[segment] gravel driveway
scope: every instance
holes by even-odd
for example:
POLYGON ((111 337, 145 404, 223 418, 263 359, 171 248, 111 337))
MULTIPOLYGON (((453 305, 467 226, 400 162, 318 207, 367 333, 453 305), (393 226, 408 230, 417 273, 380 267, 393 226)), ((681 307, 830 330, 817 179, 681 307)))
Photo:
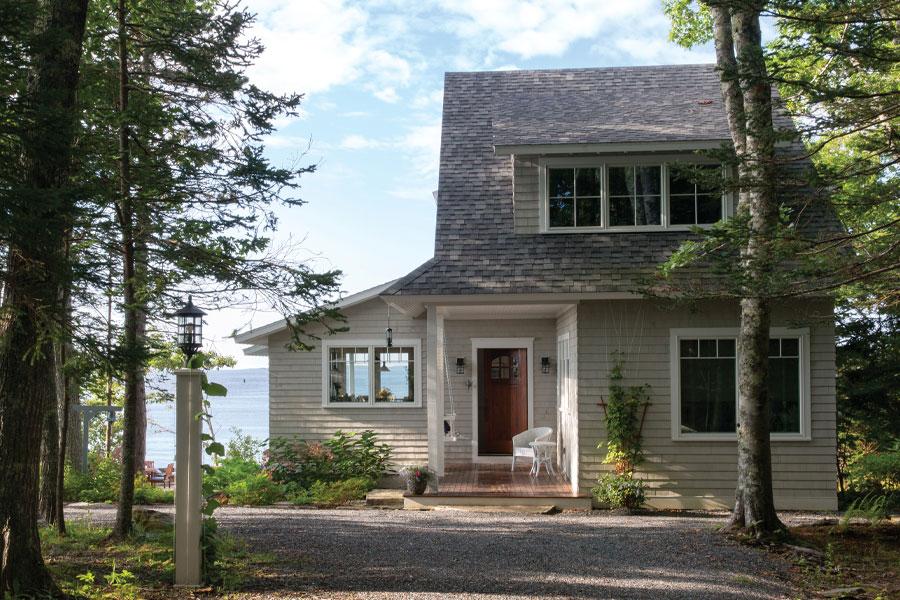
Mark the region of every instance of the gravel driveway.
MULTIPOLYGON (((417 512, 381 510, 311 510, 225 507, 216 512, 221 527, 247 541, 255 550, 275 553, 279 560, 274 577, 260 584, 272 592, 237 595, 241 598, 492 598, 672 598, 709 599, 791 598, 796 592, 790 584, 787 564, 757 549, 739 546, 713 531, 725 515, 707 514, 621 516, 602 512, 547 515, 472 513, 453 511, 417 512)), ((99 521, 110 518, 105 509, 91 509, 91 517, 99 521)), ((69 517, 86 516, 86 509, 68 508, 69 517)))

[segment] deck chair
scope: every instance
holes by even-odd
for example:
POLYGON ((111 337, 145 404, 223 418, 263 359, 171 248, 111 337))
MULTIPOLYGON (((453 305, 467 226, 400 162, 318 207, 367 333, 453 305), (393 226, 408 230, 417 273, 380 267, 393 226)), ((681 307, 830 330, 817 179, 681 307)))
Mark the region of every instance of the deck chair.
POLYGON ((163 476, 163 485, 166 489, 170 487, 174 484, 175 479, 174 470, 175 472, 175 467, 173 463, 169 463, 165 469, 163 476))
POLYGON ((540 427, 527 430, 512 437, 512 443, 513 449, 511 471, 515 470, 516 461, 517 457, 527 457, 533 461, 534 457, 534 450, 530 445, 531 442, 545 440, 553 434, 553 429, 549 427, 540 427))

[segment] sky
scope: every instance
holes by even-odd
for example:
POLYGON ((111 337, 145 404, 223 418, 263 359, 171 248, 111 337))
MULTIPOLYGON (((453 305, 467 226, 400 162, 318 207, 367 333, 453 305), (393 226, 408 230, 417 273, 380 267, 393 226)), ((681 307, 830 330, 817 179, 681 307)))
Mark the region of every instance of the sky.
MULTIPOLYGON (((302 177, 300 194, 306 205, 280 211, 275 242, 297 244, 299 256, 320 269, 341 269, 344 295, 400 277, 433 256, 435 205, 432 192, 437 189, 443 78, 444 72, 694 63, 715 61, 712 45, 686 50, 668 42, 668 22, 662 11, 662 0, 435 0, 246 0, 247 8, 258 15, 253 34, 262 41, 267 50, 248 72, 251 81, 267 90, 306 94, 300 116, 278 122, 278 129, 267 141, 267 156, 277 165, 316 164, 316 172, 302 177)), ((222 310, 207 316, 206 347, 236 357, 240 368, 266 367, 267 358, 242 356, 241 347, 228 338, 233 331, 262 326, 279 318, 274 312, 222 310)))

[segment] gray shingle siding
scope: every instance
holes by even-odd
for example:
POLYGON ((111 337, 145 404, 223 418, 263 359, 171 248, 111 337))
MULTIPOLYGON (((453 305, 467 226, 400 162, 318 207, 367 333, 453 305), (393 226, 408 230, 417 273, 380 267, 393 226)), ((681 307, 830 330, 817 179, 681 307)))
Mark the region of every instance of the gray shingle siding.
MULTIPOLYGON (((514 166, 510 157, 495 155, 494 144, 589 143, 727 139, 728 134, 715 65, 675 65, 659 67, 460 73, 446 73, 445 82, 434 258, 397 282, 387 293, 405 295, 436 295, 510 293, 595 293, 640 291, 639 279, 660 263, 690 234, 683 231, 547 234, 535 233, 536 207, 526 206, 518 216, 514 204, 514 166)), ((814 231, 834 230, 836 221, 826 202, 813 194, 802 216, 814 231)), ((780 125, 790 124, 780 117, 780 125)))

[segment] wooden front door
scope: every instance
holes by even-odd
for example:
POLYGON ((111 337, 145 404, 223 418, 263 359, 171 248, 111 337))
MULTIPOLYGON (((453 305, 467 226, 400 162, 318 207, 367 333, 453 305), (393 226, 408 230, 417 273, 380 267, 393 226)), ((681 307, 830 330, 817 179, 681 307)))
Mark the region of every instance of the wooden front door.
POLYGON ((512 451, 512 437, 528 428, 527 349, 480 349, 478 353, 479 362, 478 451, 479 455, 510 455, 512 451))

